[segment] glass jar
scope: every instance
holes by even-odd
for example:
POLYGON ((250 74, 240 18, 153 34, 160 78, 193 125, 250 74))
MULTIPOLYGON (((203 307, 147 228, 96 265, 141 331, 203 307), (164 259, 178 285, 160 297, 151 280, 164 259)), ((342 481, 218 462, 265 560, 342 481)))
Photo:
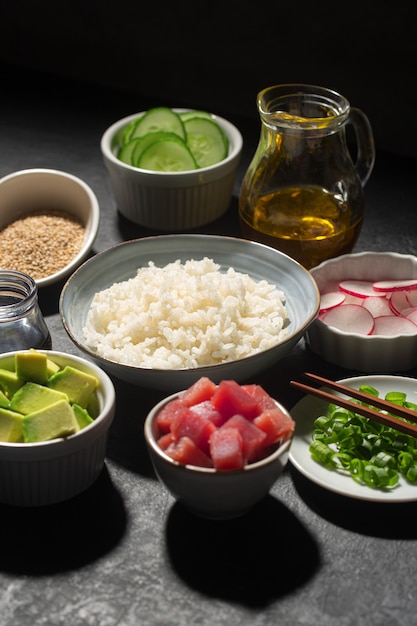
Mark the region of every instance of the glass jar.
POLYGON ((51 349, 51 337, 49 331, 39 307, 38 300, 38 291, 36 283, 29 275, 13 270, 0 270, 0 353, 32 348, 51 349))
POLYGON ((329 258, 351 251, 361 230, 364 214, 364 197, 363 188, 373 169, 375 154, 372 130, 368 119, 359 109, 350 107, 346 97, 323 87, 299 84, 287 84, 266 88, 258 94, 257 103, 261 124, 259 144, 242 183, 239 202, 239 214, 242 232, 245 237, 274 247, 294 258, 306 267, 310 268, 329 258), (356 139, 356 161, 352 159, 346 140, 346 129, 349 124, 353 128, 356 139))

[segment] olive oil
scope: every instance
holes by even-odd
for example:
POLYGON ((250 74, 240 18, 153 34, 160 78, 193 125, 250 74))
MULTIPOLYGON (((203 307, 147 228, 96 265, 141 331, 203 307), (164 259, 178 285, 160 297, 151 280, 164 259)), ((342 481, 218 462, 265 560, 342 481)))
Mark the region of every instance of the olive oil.
POLYGON ((351 210, 339 195, 333 194, 317 186, 300 186, 278 189, 271 193, 259 196, 254 207, 245 206, 245 196, 241 197, 240 218, 242 232, 245 237, 268 245, 278 249, 295 259, 307 268, 312 268, 327 259, 351 251, 362 227, 362 217, 352 222, 351 210))

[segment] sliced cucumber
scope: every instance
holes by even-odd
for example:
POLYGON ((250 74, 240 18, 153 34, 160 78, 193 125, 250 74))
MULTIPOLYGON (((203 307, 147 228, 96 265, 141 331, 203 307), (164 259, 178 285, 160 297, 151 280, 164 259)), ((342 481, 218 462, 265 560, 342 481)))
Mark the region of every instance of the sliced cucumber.
POLYGON ((214 164, 222 160, 227 156, 228 148, 228 142, 226 137, 219 125, 212 119, 208 119, 201 117, 195 117, 184 121, 184 124, 187 136, 187 144, 193 155, 199 167, 206 167, 214 164))
POLYGON ((173 172, 191 170, 197 169, 198 167, 193 155, 184 142, 178 137, 157 140, 146 148, 141 155, 137 163, 137 167, 144 169, 163 172, 173 172))
POLYGON ((189 119, 197 117, 201 117, 210 119, 214 119, 211 113, 201 110, 192 110, 194 111, 190 111, 180 112, 179 115, 183 122, 184 122, 189 119))
MULTIPOLYGON (((209 166, 221 161, 228 155, 228 141, 225 134, 212 114, 203 110, 186 111, 178 113, 167 107, 156 107, 138 116, 119 131, 117 141, 119 148, 118 158, 129 165, 145 168, 143 163, 150 160, 150 152, 144 162, 142 158, 143 152, 154 143, 161 140, 170 140, 168 147, 170 153, 163 164, 162 157, 155 158, 157 171, 182 171, 186 169, 195 169, 209 166), (179 139, 183 143, 181 150, 177 147, 171 148, 175 143, 174 139, 179 139)), ((147 165, 146 169, 154 169, 147 165)))
POLYGON ((141 138, 137 138, 130 141, 121 147, 118 154, 118 158, 125 163, 129 165, 134 165, 133 159, 133 155, 136 145, 141 142, 141 138))
POLYGON ((143 115, 134 119, 124 127, 122 134, 121 139, 122 146, 125 145, 130 142, 133 131, 138 122, 143 116, 143 115))
POLYGON ((164 131, 174 133, 185 140, 186 136, 184 125, 180 117, 172 109, 165 107, 157 107, 147 111, 138 121, 130 135, 130 139, 142 136, 152 132, 164 131))
POLYGON ((134 166, 138 166, 141 156, 144 151, 149 146, 159 140, 178 139, 178 135, 170 132, 160 131, 158 132, 151 132, 139 137, 134 140, 135 144, 133 152, 131 156, 131 164, 134 166))

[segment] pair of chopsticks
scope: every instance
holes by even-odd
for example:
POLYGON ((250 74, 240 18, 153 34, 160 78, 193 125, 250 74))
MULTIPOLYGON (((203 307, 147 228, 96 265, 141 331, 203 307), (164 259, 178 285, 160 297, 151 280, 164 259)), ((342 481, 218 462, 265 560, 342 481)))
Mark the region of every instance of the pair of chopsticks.
MULTIPOLYGON (((321 388, 317 388, 295 381, 291 381, 291 385, 300 390, 352 411, 356 413, 386 426, 388 426, 411 436, 417 437, 417 425, 408 423, 392 415, 387 415, 369 407, 362 406, 343 398, 330 393, 321 388)), ((374 407, 387 411, 401 418, 417 422, 417 412, 411 409, 397 405, 386 400, 379 398, 344 385, 311 373, 303 373, 306 378, 350 397, 370 404, 374 407)))

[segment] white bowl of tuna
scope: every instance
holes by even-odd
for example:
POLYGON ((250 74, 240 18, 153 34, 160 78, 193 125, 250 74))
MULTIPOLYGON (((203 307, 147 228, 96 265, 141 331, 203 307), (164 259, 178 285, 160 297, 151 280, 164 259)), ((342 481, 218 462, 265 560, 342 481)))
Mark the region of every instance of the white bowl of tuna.
POLYGON ((307 270, 285 254, 258 243, 231 237, 187 234, 150 237, 118 244, 87 261, 69 278, 61 293, 60 312, 65 329, 75 344, 109 373, 128 382, 142 386, 171 391, 184 390, 204 374, 216 382, 230 377, 239 382, 272 365, 287 355, 303 335, 318 313, 319 295, 315 281, 307 270))
POLYGON ((40 506, 53 504, 76 496, 92 485, 101 473, 104 464, 108 432, 115 413, 115 392, 113 384, 108 375, 96 365, 82 358, 56 351, 31 350, 11 352, 0 355, 0 503, 19 506, 40 506))
POLYGON ((318 317, 308 330, 307 337, 311 349, 327 361, 348 369, 364 372, 386 373, 407 370, 417 366, 417 260, 415 256, 395 253, 363 252, 338 257, 322 263, 311 271, 320 291, 320 311, 318 317))
POLYGON ((197 516, 213 519, 229 519, 243 515, 266 495, 284 470, 287 462, 295 424, 286 409, 267 394, 261 386, 254 384, 240 385, 233 380, 223 380, 217 385, 206 377, 202 377, 186 390, 172 395, 159 402, 149 413, 144 424, 145 439, 156 474, 171 495, 197 516))

